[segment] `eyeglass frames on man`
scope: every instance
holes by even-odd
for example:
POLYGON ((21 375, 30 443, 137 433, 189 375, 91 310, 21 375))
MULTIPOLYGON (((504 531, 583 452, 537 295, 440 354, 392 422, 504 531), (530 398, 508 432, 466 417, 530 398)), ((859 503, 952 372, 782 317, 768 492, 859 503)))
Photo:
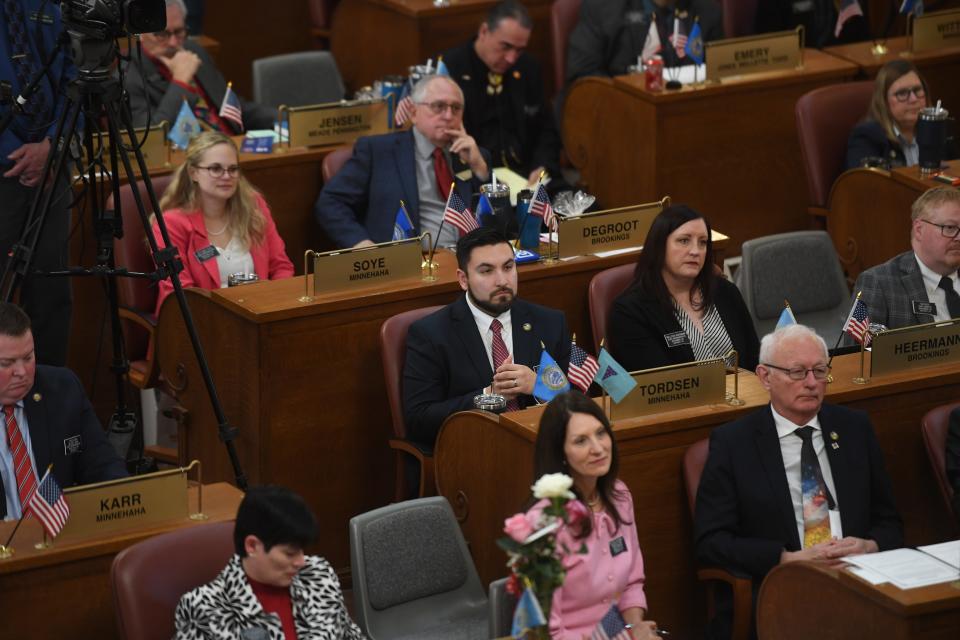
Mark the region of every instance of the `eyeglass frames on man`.
POLYGON ((761 363, 763 366, 785 372, 790 379, 797 381, 805 379, 808 372, 812 372, 816 380, 825 380, 829 375, 832 367, 828 365, 820 365, 810 368, 787 368, 767 363, 761 363))
POLYGON ((920 219, 921 221, 939 228, 942 236, 947 238, 954 239, 960 234, 960 226, 951 224, 943 224, 937 223, 921 218, 920 219))
POLYGON ((449 103, 441 101, 428 102, 430 103, 422 102, 416 104, 427 106, 434 115, 441 115, 448 109, 450 110, 452 115, 456 116, 462 113, 464 106, 460 103, 449 103))

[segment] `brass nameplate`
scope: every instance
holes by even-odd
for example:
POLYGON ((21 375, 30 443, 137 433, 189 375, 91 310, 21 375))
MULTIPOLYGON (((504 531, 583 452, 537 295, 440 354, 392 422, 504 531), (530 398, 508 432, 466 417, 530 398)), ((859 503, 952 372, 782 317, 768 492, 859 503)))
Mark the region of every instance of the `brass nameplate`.
POLYGON ((724 403, 726 398, 726 367, 723 359, 715 359, 630 373, 638 385, 617 404, 611 403, 611 420, 641 416, 672 411, 684 408, 724 403))
POLYGON ((936 49, 955 47, 960 47, 960 9, 951 9, 935 12, 927 13, 913 20, 911 47, 911 52, 918 52, 936 49))
POLYGON ((728 39, 706 43, 706 76, 708 81, 719 81, 725 78, 776 70, 801 68, 803 63, 802 54, 802 31, 785 31, 771 34, 728 39))
POLYGON ((407 240, 356 249, 328 252, 314 255, 314 294, 378 286, 405 279, 421 277, 423 256, 419 237, 407 240))
MULTIPOLYGON (((167 137, 168 131, 168 124, 165 120, 149 128, 138 128, 134 130, 137 145, 142 142, 140 149, 144 157, 146 168, 151 169, 159 169, 171 166, 170 159, 171 144, 167 137)), ((102 144, 94 140, 94 152, 98 153, 102 149, 104 163, 109 161, 109 151, 110 137, 108 133, 102 133, 102 144)), ((137 170, 137 165, 129 144, 128 136, 121 132, 121 137, 124 148, 129 151, 132 166, 137 170)))
POLYGON ((960 362, 960 321, 947 321, 904 327, 878 333, 872 340, 871 367, 871 376, 881 376, 885 374, 940 365, 953 362, 960 362))
POLYGON ((650 203, 597 212, 564 219, 558 218, 558 231, 559 259, 619 249, 641 247, 645 241, 648 230, 653 220, 663 208, 663 202, 650 203))
POLYGON ((188 514, 187 476, 185 471, 179 469, 72 488, 63 490, 70 508, 70 515, 64 528, 57 537, 56 541, 86 539, 126 530, 141 529, 164 522, 187 520, 188 514))
POLYGON ((289 142, 290 146, 302 146, 306 147, 349 143, 362 136, 379 134, 388 132, 387 102, 382 100, 373 102, 353 103, 337 103, 289 108, 281 107, 281 119, 288 120, 289 142))

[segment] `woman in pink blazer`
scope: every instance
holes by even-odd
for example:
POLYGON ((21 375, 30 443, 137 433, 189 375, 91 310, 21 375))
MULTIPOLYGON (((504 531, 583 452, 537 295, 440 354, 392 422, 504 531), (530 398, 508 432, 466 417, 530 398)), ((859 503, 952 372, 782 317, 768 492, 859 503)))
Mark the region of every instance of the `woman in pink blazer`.
MULTIPOLYGON (((183 286, 213 289, 227 286, 229 275, 255 273, 261 281, 291 277, 294 271, 265 200, 242 175, 238 161, 238 149, 230 138, 218 132, 207 131, 194 138, 186 150, 186 160, 176 171, 160 202, 171 243, 176 246, 185 268, 179 274, 183 286)), ((164 299, 174 290, 169 279, 159 282, 157 313, 164 299)), ((155 220, 153 232, 158 244, 165 247, 155 220)))

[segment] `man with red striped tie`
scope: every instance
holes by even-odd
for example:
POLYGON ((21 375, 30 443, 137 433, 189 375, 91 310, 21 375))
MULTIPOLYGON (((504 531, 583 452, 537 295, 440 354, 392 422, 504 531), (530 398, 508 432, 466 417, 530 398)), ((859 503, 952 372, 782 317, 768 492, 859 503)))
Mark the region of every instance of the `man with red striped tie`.
POLYGON ((19 519, 23 514, 23 505, 27 503, 48 465, 53 464, 52 472, 60 486, 65 487, 124 477, 127 473, 124 464, 111 447, 78 378, 68 369, 36 364, 29 317, 13 303, 0 303, 0 403, 4 416, 3 434, 0 438, 0 482, 3 498, 0 502, 0 519, 19 519))

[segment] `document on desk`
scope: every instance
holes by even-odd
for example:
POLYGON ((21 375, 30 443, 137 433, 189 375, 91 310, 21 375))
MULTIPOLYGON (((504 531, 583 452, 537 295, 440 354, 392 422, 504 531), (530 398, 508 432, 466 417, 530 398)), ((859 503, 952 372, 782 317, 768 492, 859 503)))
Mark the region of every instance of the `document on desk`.
POLYGON ((883 575, 893 584, 902 589, 915 588, 954 580, 960 577, 956 568, 932 556, 915 549, 904 548, 883 552, 846 557, 845 561, 856 566, 870 570, 883 575))
POLYGON ((960 540, 955 540, 947 542, 936 544, 917 547, 918 550, 930 555, 960 571, 960 540))

